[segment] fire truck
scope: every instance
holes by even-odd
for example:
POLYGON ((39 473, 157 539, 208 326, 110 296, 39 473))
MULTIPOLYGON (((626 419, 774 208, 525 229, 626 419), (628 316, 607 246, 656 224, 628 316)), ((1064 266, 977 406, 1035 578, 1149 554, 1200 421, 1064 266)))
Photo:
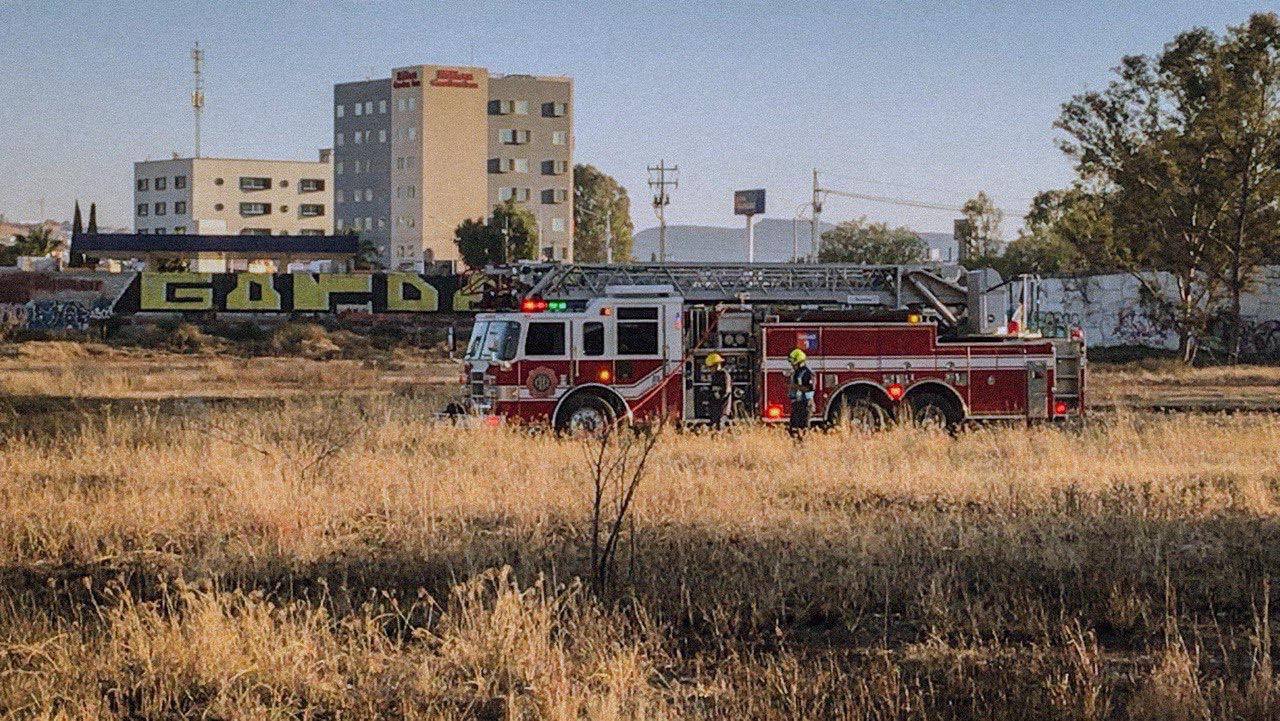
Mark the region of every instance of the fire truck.
POLYGON ((463 376, 470 410, 493 422, 548 423, 560 430, 589 431, 623 420, 665 419, 692 424, 708 422, 717 401, 703 360, 713 351, 723 358, 733 379, 733 417, 771 424, 789 421, 790 352, 803 349, 816 382, 812 422, 876 428, 902 420, 952 427, 966 421, 1002 420, 1055 421, 1081 417, 1085 410, 1085 344, 1079 331, 1065 338, 1045 337, 1024 327, 1036 297, 1032 279, 1003 282, 994 271, 930 264, 904 266, 664 263, 627 265, 544 265, 519 268, 525 283, 516 308, 478 314, 466 351, 463 376))

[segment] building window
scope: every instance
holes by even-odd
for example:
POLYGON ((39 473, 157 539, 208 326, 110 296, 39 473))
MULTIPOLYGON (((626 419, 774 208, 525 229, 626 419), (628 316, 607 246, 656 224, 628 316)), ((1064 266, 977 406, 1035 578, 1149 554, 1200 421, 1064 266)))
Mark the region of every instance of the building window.
POLYGON ((150 180, 146 178, 142 178, 136 180, 136 191, 145 191, 149 190, 149 186, 150 180))
POLYGON ((358 145, 363 143, 364 133, 361 131, 355 131, 353 134, 353 142, 358 145))
POLYGON ((378 132, 379 140, 380 143, 385 143, 387 140, 386 130, 381 128, 378 132))
POLYGON ((154 189, 158 191, 167 190, 167 177, 159 177, 154 179, 154 189))
POLYGON ((187 234, 187 226, 178 226, 174 228, 174 234, 187 234))
POLYGON ((345 108, 343 104, 338 104, 335 109, 336 117, 339 118, 343 118, 345 115, 345 108))
POLYGON ((552 134, 552 145, 567 145, 567 131, 554 131, 552 134))
POLYGON ((187 176, 174 176, 174 188, 179 190, 187 188, 187 176))
POLYGON ((305 218, 320 217, 324 216, 325 212, 325 206, 322 204, 301 204, 299 207, 300 216, 305 218))
POLYGON ((269 228, 245 228, 240 231, 240 235, 271 235, 271 232, 269 228))
POLYGON ((344 163, 340 161, 335 164, 335 175, 342 175, 344 171, 344 163))
POLYGON ((222 203, 217 203, 214 207, 215 211, 223 211, 225 207, 222 203))
POLYGON ((363 103, 354 103, 354 115, 359 116, 363 115, 363 103))
POLYGON ((185 215, 187 212, 187 201, 175 201, 174 206, 174 211, 175 215, 185 215))
POLYGON ((272 186, 272 179, 264 177, 240 177, 239 182, 240 191, 256 191, 269 190, 272 186))
POLYGON ((547 189, 542 191, 541 196, 542 203, 547 204, 556 204, 565 202, 567 198, 567 190, 563 189, 547 189))
POLYGON ((271 210, 271 205, 266 203, 243 202, 239 204, 240 214, 243 216, 260 216, 270 214, 271 210))
POLYGON ((374 105, 373 101, 365 101, 365 115, 373 115, 373 109, 374 105))
POLYGON ((137 216, 141 217, 145 217, 149 215, 149 205, 145 203, 137 204, 136 212, 137 216))
POLYGON ((553 218, 551 221, 551 228, 553 232, 564 232, 566 228, 566 224, 564 218, 553 218))
POLYGON ((504 144, 527 144, 530 140, 530 130, 508 129, 499 129, 499 141, 504 144))
POLYGON ((339 146, 339 147, 344 145, 344 134, 338 131, 335 135, 335 146, 339 146))
POLYGON ((531 193, 530 188, 510 187, 503 187, 499 189, 499 199, 503 201, 510 200, 521 202, 529 200, 531 193))
POLYGON ((564 117, 567 113, 567 103, 557 102, 548 102, 542 104, 542 115, 545 117, 564 117))
POLYGON ((411 96, 407 100, 407 107, 408 111, 415 111, 417 108, 417 102, 416 98, 411 96))
POLYGON ((282 179, 280 182, 280 186, 281 188, 285 188, 289 187, 289 181, 286 179, 282 179))
POLYGON ((300 192, 317 192, 325 190, 325 181, 322 179, 313 179, 305 178, 300 180, 300 192))
POLYGON ((280 212, 283 213, 287 213, 289 209, 289 205, 281 205, 280 208, 280 212))
POLYGON ((529 111, 529 102, 526 100, 514 101, 514 114, 519 115, 528 115, 529 111))
POLYGON ((417 137, 417 131, 416 126, 411 126, 407 128, 407 133, 406 133, 408 140, 412 141, 416 141, 417 137))
POLYGON ((568 169, 568 162, 548 159, 541 162, 541 171, 543 175, 561 175, 567 173, 568 169))
POLYGON ((222 178, 216 178, 214 182, 215 186, 222 186, 224 183, 224 179, 222 178))
POLYGON ((378 103, 379 114, 386 114, 387 110, 387 104, 386 100, 379 100, 378 103))

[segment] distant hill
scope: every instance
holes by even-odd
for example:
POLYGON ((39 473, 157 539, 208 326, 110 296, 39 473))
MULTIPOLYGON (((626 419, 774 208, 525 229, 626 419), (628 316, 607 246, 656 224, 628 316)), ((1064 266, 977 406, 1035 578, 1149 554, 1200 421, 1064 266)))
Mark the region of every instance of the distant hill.
MULTIPOLYGON (((667 230, 667 259, 674 261, 699 262, 740 262, 746 260, 745 219, 740 227, 726 227, 691 225, 668 225, 667 230)), ((786 262, 791 260, 793 247, 791 219, 764 218, 757 221, 754 232, 757 260, 763 262, 786 262)), ((917 233, 931 249, 931 259, 946 262, 956 262, 956 244, 951 233, 917 233)), ((638 262, 656 259, 658 248, 659 229, 655 227, 637 232, 634 237, 633 256, 638 262)), ((801 257, 810 251, 810 225, 806 220, 795 225, 801 257)), ((833 228, 833 224, 821 223, 819 233, 833 228)))

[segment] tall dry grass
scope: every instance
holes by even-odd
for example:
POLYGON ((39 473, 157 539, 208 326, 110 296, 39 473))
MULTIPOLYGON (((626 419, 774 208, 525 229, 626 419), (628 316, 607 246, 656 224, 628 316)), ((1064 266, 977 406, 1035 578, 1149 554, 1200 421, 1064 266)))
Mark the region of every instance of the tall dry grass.
POLYGON ((578 579, 589 578, 591 479, 584 443, 516 429, 463 430, 444 425, 407 400, 294 402, 268 414, 239 409, 92 418, 51 433, 13 434, 0 452, 0 707, 26 717, 416 718, 1274 718, 1280 711, 1271 653, 1270 583, 1280 569, 1280 528, 1276 525, 1280 419, 1268 416, 1116 417, 1081 430, 991 428, 952 436, 901 429, 871 436, 814 433, 798 446, 783 433, 753 427, 716 436, 667 430, 657 444, 620 545, 611 593, 586 593, 578 579))

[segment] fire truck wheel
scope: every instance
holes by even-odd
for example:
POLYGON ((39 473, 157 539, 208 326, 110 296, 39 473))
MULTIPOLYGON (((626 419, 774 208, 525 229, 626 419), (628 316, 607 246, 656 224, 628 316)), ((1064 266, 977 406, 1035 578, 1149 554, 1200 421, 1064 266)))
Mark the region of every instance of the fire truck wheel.
POLYGON ((839 403, 832 420, 832 427, 871 432, 881 430, 886 426, 889 418, 884 407, 872 400, 865 398, 845 398, 839 403))
POLYGON ((587 393, 582 393, 567 399, 556 418, 556 430, 561 432, 593 434, 602 432, 615 422, 615 412, 608 402, 598 396, 587 393))
POLYGON ((950 430, 956 427, 960 420, 959 415, 950 400, 941 394, 933 391, 922 390, 911 395, 907 398, 911 423, 919 427, 950 430))

